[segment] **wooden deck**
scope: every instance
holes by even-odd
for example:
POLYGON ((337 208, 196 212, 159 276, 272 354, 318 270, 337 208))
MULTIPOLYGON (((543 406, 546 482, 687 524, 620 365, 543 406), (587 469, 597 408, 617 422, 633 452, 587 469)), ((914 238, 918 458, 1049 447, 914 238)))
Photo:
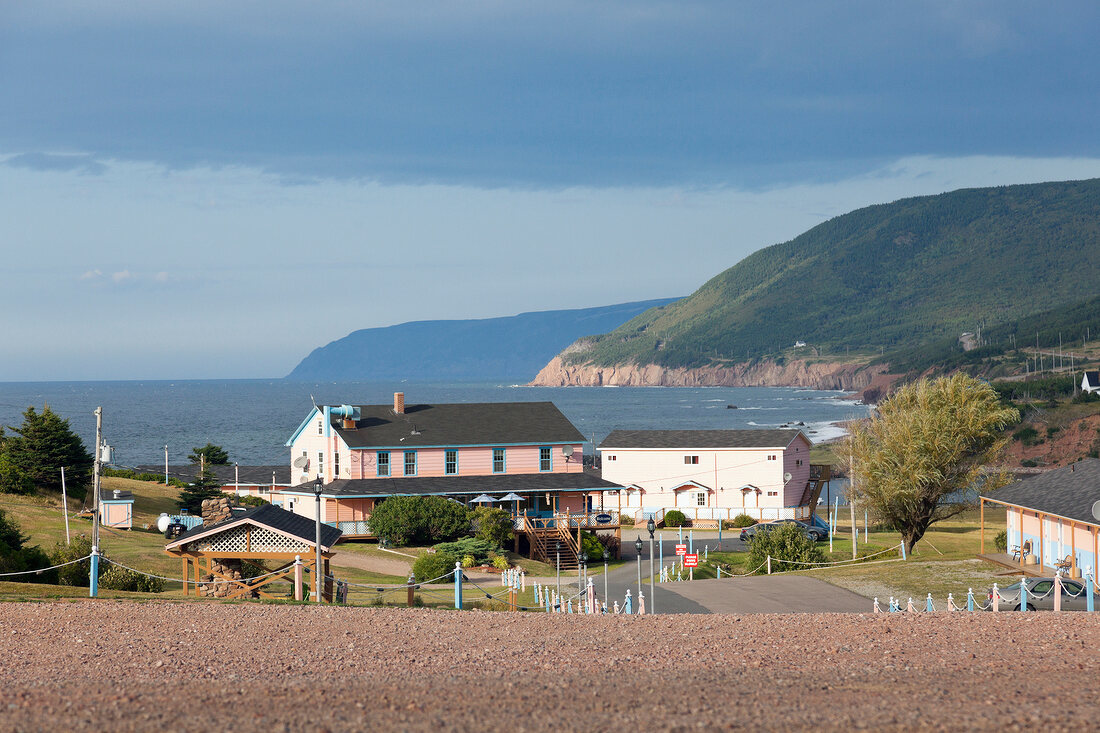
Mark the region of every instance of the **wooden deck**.
POLYGON ((1051 567, 1037 564, 1021 565, 1019 560, 1006 553, 986 553, 977 555, 978 559, 1003 567, 1007 571, 1002 575, 1025 575, 1029 577, 1051 577, 1055 575, 1057 570, 1051 567))

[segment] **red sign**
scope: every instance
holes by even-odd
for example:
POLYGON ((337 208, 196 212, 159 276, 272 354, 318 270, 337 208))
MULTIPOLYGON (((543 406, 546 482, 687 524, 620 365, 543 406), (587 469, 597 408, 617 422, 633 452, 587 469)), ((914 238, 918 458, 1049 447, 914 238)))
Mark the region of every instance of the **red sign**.
POLYGON ((683 556, 687 554, 687 545, 683 544, 676 544, 675 547, 675 554, 679 556, 683 556))
POLYGON ((696 552, 695 554, 685 554, 684 556, 683 563, 684 567, 691 568, 698 567, 698 560, 699 556, 696 552))

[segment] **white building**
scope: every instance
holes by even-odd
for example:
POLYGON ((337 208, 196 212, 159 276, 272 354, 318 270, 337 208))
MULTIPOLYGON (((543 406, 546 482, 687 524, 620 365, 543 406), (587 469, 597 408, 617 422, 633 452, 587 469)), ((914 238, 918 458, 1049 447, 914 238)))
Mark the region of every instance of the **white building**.
POLYGON ((1087 393, 1100 392, 1100 371, 1094 370, 1089 371, 1085 371, 1083 377, 1081 387, 1082 390, 1087 393))
POLYGON ((600 444, 603 479, 627 487, 622 502, 625 511, 643 517, 654 513, 659 520, 665 510, 677 508, 691 519, 726 519, 744 513, 759 519, 807 518, 820 493, 821 477, 811 477, 809 455, 812 444, 799 429, 777 429, 773 430, 615 430, 600 444))

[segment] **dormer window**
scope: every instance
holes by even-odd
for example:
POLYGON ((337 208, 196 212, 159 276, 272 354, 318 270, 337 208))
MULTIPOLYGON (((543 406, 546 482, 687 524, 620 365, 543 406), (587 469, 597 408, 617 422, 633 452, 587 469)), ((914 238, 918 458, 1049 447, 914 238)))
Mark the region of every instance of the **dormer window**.
POLYGON ((323 424, 321 420, 318 420, 317 425, 317 434, 319 435, 323 435, 323 424))

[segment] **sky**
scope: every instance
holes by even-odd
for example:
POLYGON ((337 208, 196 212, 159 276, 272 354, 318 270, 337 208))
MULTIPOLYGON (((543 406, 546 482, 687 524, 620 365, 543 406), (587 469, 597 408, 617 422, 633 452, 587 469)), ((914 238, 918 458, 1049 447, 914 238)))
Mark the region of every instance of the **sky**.
POLYGON ((858 207, 963 187, 1100 177, 1099 5, 1092 2, 651 2, 465 2, 239 1, 0 2, 0 237, 5 277, 0 287, 0 381, 280 377, 313 349, 358 329, 424 319, 485 317, 684 295, 750 253, 858 207))

